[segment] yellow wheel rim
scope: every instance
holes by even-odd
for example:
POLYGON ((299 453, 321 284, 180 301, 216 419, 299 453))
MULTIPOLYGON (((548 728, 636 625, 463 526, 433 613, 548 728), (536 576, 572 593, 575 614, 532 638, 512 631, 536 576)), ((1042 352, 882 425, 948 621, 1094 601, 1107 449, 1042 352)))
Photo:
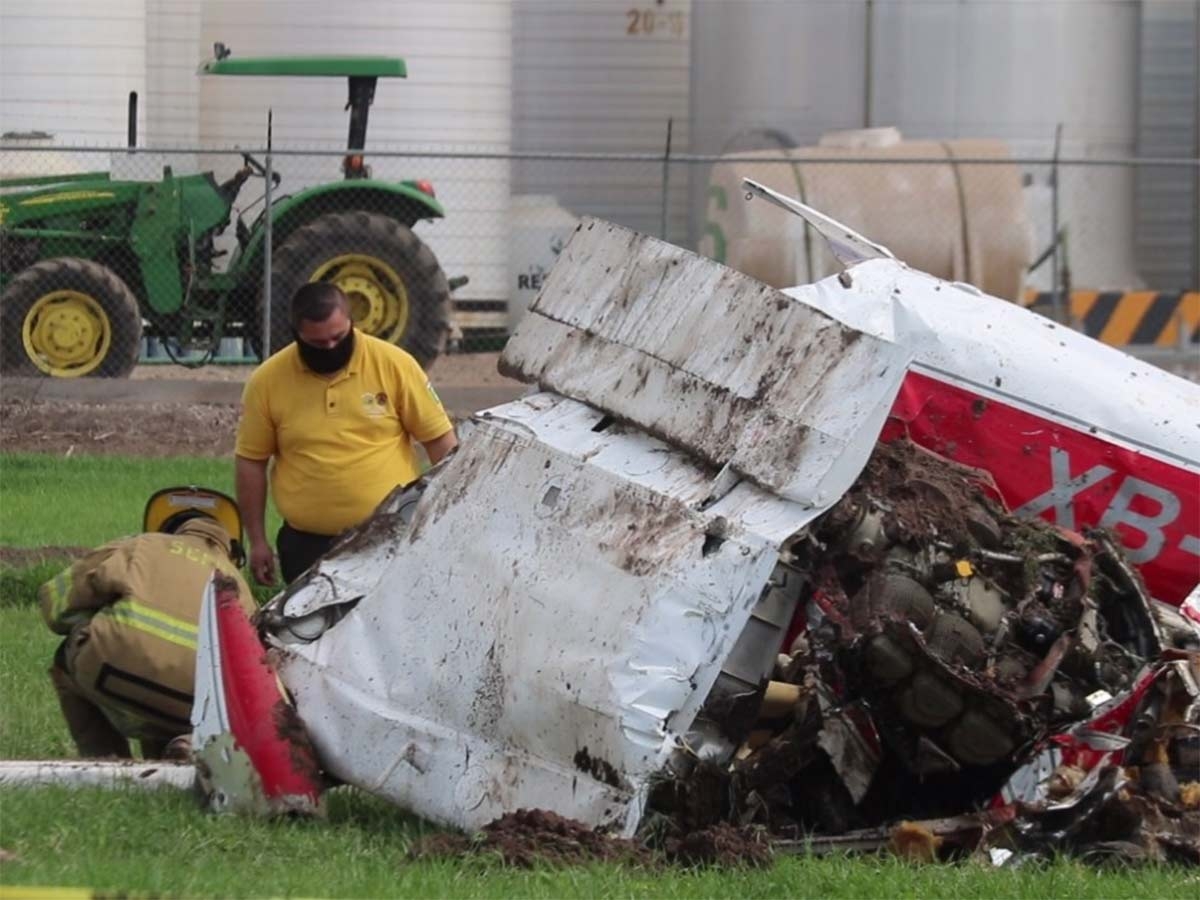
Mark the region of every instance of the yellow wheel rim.
POLYGON ((338 286, 350 299, 352 319, 358 327, 367 333, 396 344, 403 335, 409 318, 409 303, 407 289, 404 282, 392 267, 378 258, 367 254, 345 254, 326 261, 313 274, 309 281, 330 282, 338 286))
POLYGON ((25 315, 22 326, 22 340, 26 353, 39 370, 54 377, 78 377, 90 374, 100 366, 111 348, 113 331, 108 315, 98 301, 90 295, 71 290, 61 290, 48 293, 37 299, 25 315))

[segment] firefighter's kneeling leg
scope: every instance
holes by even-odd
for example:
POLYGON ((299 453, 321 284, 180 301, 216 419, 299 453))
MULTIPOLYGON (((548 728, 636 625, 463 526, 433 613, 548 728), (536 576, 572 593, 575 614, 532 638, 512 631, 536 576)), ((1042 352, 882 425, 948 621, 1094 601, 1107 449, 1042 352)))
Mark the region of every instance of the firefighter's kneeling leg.
POLYGON ((71 662, 78 656, 79 649, 87 642, 87 626, 79 626, 59 646, 49 673, 57 693, 62 713, 81 757, 112 757, 129 758, 131 754, 128 741, 111 723, 100 708, 89 699, 74 678, 71 662))

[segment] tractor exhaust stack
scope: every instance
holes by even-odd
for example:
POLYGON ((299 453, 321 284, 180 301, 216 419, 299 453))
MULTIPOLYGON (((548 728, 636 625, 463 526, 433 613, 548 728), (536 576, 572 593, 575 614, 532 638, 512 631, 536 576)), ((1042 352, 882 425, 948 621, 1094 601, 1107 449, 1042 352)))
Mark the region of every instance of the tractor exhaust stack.
POLYGON ((131 149, 137 147, 137 115, 138 95, 136 91, 130 91, 128 98, 127 131, 127 147, 131 149))

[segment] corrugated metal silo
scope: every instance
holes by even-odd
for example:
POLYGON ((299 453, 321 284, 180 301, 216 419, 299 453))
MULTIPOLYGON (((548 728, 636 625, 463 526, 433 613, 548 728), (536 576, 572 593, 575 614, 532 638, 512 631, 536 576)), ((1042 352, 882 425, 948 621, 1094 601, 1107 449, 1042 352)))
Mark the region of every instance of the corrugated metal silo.
MULTIPOLYGON (((1171 0, 1147 0, 1142 5, 1137 148, 1140 156, 1167 158, 1200 158, 1200 3, 1171 0)), ((1200 288, 1200 175, 1194 167, 1150 168, 1137 173, 1136 235, 1139 268, 1149 284, 1161 289, 1200 288)))
MULTIPOLYGON (((541 0, 513 0, 513 147, 522 151, 615 152, 663 153, 669 119, 674 119, 672 143, 677 153, 690 147, 689 76, 691 45, 691 0, 580 0, 554 4, 541 0)), ((520 162, 514 169, 515 193, 550 194, 573 213, 597 215, 656 235, 660 229, 662 168, 657 162, 621 163, 520 162)), ((680 172, 672 193, 670 237, 683 240, 686 214, 685 183, 680 172)))
POLYGON ((129 91, 144 93, 146 82, 146 0, 39 0, 35 3, 6 0, 0 6, 0 129, 6 132, 46 132, 53 135, 58 145, 95 145, 124 144, 126 134, 126 102, 129 91))

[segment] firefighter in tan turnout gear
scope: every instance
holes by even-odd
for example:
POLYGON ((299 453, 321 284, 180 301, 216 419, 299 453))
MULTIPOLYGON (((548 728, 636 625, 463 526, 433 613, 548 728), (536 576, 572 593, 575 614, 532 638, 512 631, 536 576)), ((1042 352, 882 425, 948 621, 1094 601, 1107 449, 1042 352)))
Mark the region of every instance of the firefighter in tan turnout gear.
POLYGON ((38 595, 43 618, 52 631, 67 636, 56 652, 50 672, 66 720, 81 757, 130 757, 129 739, 138 739, 144 758, 161 758, 170 740, 190 733, 199 613, 205 590, 215 569, 236 578, 244 609, 250 614, 255 608, 251 591, 236 567, 241 563, 241 519, 235 501, 218 492, 193 488, 173 488, 157 492, 147 503, 142 534, 112 542, 96 549, 41 587, 38 595))

